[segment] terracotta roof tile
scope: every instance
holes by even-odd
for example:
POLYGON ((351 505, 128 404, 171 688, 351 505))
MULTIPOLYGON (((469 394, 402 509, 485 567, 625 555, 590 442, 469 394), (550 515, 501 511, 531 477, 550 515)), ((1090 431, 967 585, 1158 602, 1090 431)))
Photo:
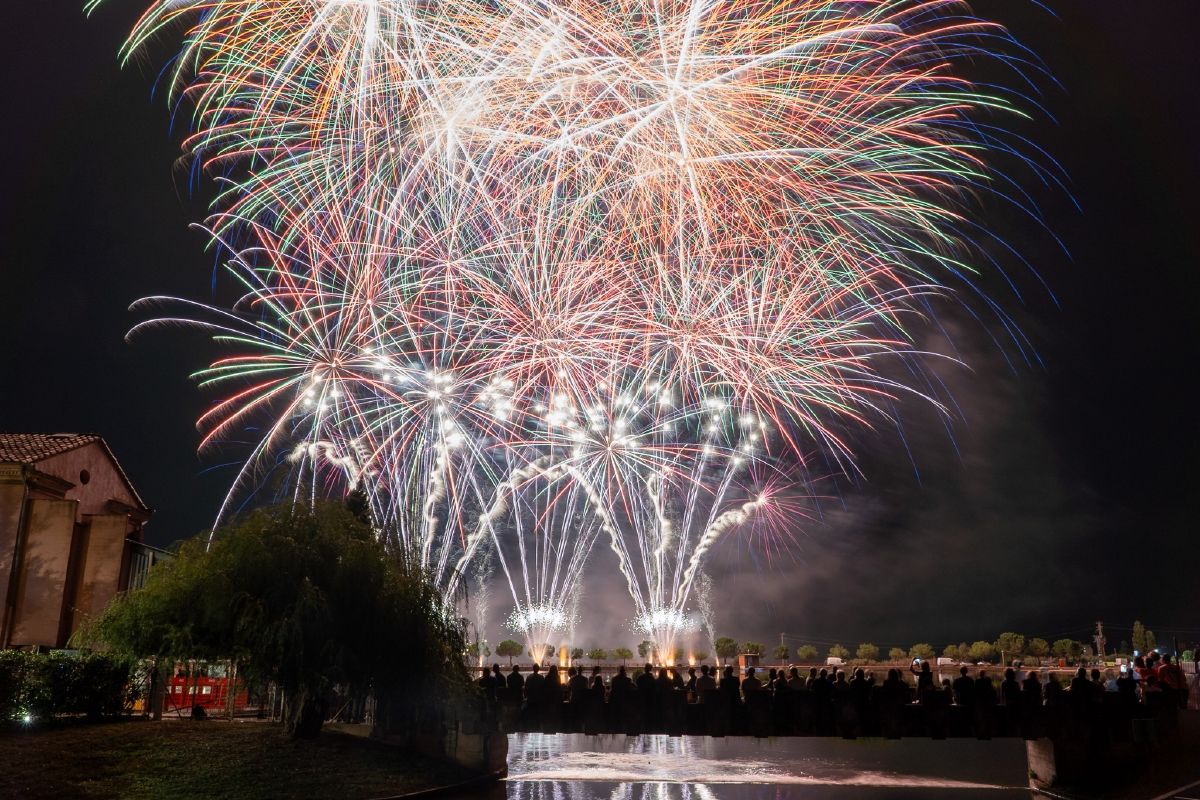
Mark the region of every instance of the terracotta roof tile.
POLYGON ((14 462, 24 464, 34 464, 48 458, 100 440, 101 436, 97 434, 65 433, 41 434, 17 433, 0 433, 0 462, 14 462))

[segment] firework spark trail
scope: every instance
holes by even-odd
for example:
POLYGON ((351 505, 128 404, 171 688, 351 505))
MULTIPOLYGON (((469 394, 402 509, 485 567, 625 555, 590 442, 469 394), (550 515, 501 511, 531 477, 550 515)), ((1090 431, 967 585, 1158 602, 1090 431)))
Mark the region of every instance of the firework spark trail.
MULTIPOLYGON (((462 554, 455 567, 454 574, 461 574, 466 570, 479 546, 489 537, 497 539, 495 523, 509 511, 510 501, 526 482, 535 477, 543 477, 553 482, 566 473, 562 469, 551 465, 551 455, 546 455, 527 465, 513 470, 503 482, 496 488, 493 502, 479 517, 474 529, 468 537, 462 554)), ((503 565, 504 563, 503 551, 498 548, 496 552, 503 565)), ((509 585, 516 597, 516 591, 510 577, 509 585)), ((508 568, 504 564, 504 572, 508 575, 508 568)), ((454 582, 449 593, 453 594, 454 582)))
POLYGON ((690 594, 694 577, 708 551, 722 535, 749 521, 753 513, 765 503, 762 499, 756 499, 742 504, 740 507, 723 512, 704 532, 688 559, 683 579, 678 585, 674 602, 677 605, 686 603, 690 594))
MULTIPOLYGON (((202 385, 235 388, 200 419, 204 448, 257 425, 261 432, 221 508, 221 517, 269 470, 286 465, 311 498, 363 481, 378 523, 453 588, 486 535, 494 542, 519 610, 558 619, 557 597, 576 582, 591 530, 607 535, 640 616, 679 622, 698 571, 717 540, 761 508, 760 476, 802 468, 811 450, 821 450, 848 472, 856 469, 847 431, 885 418, 900 395, 938 396, 883 375, 881 361, 900 358, 921 375, 911 327, 925 323, 936 300, 977 292, 969 211, 976 193, 1004 195, 1005 179, 986 171, 989 150, 1021 155, 984 116, 1018 114, 1019 95, 973 87, 956 69, 997 45, 997 62, 1018 69, 1000 27, 975 18, 960 0, 787 0, 779 4, 573 0, 553 6, 471 0, 158 0, 146 11, 125 45, 125 58, 182 27, 183 46, 166 76, 171 101, 193 107, 193 130, 183 146, 220 185, 207 227, 246 294, 229 312, 184 302, 184 312, 134 328, 193 321, 239 352, 196 374, 202 385), (546 457, 558 472, 527 475, 568 486, 554 497, 522 499, 519 476, 546 457), (522 580, 505 564, 494 520, 513 516, 522 580), (565 526, 584 507, 590 522, 578 531, 565 526)), ((982 298, 1007 330, 1016 330, 997 303, 982 298)), ((1039 177, 1058 177, 1027 160, 1039 177)))

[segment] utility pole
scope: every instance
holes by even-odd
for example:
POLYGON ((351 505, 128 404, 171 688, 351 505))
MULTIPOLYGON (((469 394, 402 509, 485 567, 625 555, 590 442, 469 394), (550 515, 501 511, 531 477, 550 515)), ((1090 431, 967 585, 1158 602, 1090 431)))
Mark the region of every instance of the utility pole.
POLYGON ((1093 637, 1096 647, 1096 652, 1099 662, 1103 664, 1105 652, 1106 640, 1103 630, 1103 621, 1096 621, 1096 631, 1093 637))

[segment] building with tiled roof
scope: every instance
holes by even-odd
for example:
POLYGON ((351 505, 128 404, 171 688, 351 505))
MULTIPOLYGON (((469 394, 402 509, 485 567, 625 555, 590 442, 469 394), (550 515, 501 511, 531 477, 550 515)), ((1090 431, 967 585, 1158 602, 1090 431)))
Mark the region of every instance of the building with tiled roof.
POLYGON ((0 597, 4 602, 0 628, 0 647, 64 647, 85 618, 99 614, 116 593, 141 582, 155 552, 142 544, 142 530, 152 514, 100 435, 85 433, 0 433, 0 597))

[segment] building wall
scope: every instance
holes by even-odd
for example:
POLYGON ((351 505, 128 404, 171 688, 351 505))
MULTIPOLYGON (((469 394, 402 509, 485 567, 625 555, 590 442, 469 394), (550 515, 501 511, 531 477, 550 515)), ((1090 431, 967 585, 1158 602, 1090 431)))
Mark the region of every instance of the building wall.
POLYGON ((22 468, 18 465, 0 464, 0 630, 2 630, 7 611, 6 605, 9 594, 9 582, 12 571, 22 504, 25 498, 25 484, 22 468))
POLYGON ((65 594, 78 504, 75 500, 55 500, 39 498, 29 500, 28 530, 24 560, 18 579, 18 597, 10 644, 14 646, 60 646, 60 629, 66 598, 65 594))
POLYGON ((75 485, 66 492, 65 498, 79 501, 79 512, 80 516, 109 513, 108 500, 116 500, 127 506, 135 507, 139 504, 114 464, 103 444, 94 442, 85 446, 39 461, 36 467, 39 471, 56 476, 75 485), (81 481, 81 473, 86 470, 89 478, 86 484, 81 481))
POLYGON ((77 582, 71 614, 70 631, 76 631, 85 618, 99 615, 118 591, 125 557, 126 543, 127 517, 123 514, 91 515, 81 533, 82 539, 79 549, 79 561, 76 568, 77 582))
POLYGON ((119 590, 128 568, 129 538, 140 541, 141 520, 145 519, 144 508, 125 480, 103 443, 95 442, 32 464, 0 464, 0 604, 0 647, 62 647, 86 617, 98 615, 119 590), (26 510, 23 536, 20 530, 23 504, 26 510), (23 554, 16 554, 17 542, 23 541, 23 554))

